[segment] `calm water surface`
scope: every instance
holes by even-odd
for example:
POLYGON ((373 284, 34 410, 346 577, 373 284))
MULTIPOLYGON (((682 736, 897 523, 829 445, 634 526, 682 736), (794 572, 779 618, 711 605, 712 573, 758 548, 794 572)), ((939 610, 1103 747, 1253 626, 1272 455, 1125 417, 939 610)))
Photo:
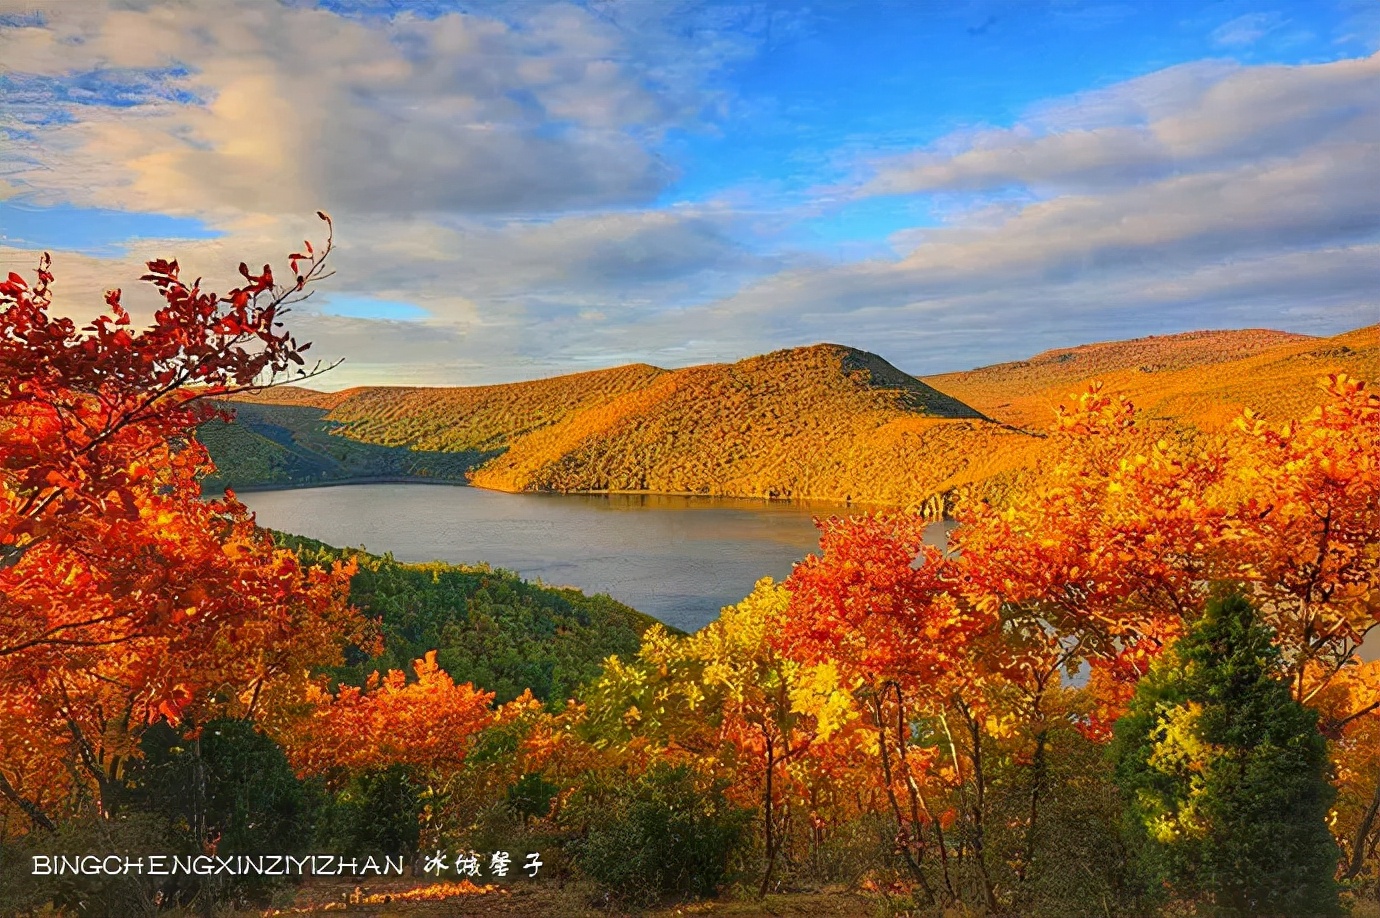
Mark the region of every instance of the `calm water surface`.
MULTIPOLYGON (((794 563, 818 547, 812 517, 848 514, 847 506, 653 495, 582 495, 508 494, 463 486, 416 484, 367 484, 241 494, 261 525, 314 538, 336 546, 363 547, 374 553, 390 552, 401 561, 485 562, 555 586, 574 586, 588 593, 606 593, 673 626, 692 631, 716 617, 720 608, 746 597, 759 577, 785 578, 794 563)), ((931 538, 943 541, 944 528, 937 524, 931 538)))

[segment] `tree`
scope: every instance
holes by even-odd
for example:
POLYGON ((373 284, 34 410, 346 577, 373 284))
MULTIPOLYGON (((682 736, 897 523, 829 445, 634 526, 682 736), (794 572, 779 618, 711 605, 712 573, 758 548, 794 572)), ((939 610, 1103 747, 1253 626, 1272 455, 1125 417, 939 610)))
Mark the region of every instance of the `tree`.
POLYGON ((728 792, 736 803, 760 808, 765 863, 758 887, 763 896, 771 886, 775 868, 790 837, 790 826, 819 827, 825 821, 820 793, 841 777, 833 766, 862 738, 856 722, 859 713, 847 689, 839 685, 835 666, 809 666, 783 655, 775 639, 789 607, 790 593, 765 577, 743 601, 723 609, 718 619, 692 635, 676 638, 660 628, 649 629, 639 653, 631 661, 609 660, 603 676, 586 692, 587 726, 605 745, 626 747, 644 741, 659 758, 690 761, 705 772, 733 771, 735 779, 728 792))
POLYGON ((1339 907, 1334 879, 1339 851, 1328 830, 1327 815, 1335 793, 1329 782, 1328 744, 1318 730, 1318 715, 1291 697, 1280 652, 1251 604, 1237 593, 1211 600, 1203 617, 1141 680, 1126 715, 1116 723, 1110 752, 1117 766, 1117 780, 1127 797, 1126 828, 1149 882, 1167 884, 1177 897, 1206 900, 1215 914, 1226 916, 1281 916, 1334 914, 1339 907))
POLYGON ((829 661, 869 713, 875 730, 881 784, 897 824, 897 849, 926 901, 959 896, 951 876, 945 831, 954 814, 933 804, 930 791, 962 787, 966 774, 974 783, 974 798, 961 807, 971 830, 969 841, 985 906, 996 907, 986 863, 983 822, 984 805, 983 738, 987 712, 977 705, 973 684, 982 678, 973 651, 1000 624, 994 611, 969 602, 963 590, 962 573, 953 560, 923 541, 927 519, 913 513, 821 521, 821 553, 801 560, 785 583, 792 599, 778 636, 786 655, 813 666, 829 661), (923 869, 931 832, 943 877, 943 891, 937 895, 923 869), (969 743, 965 768, 947 718, 952 711, 961 721, 969 743))
POLYGON ((409 682, 402 671, 374 672, 363 689, 345 684, 333 693, 316 684, 310 689, 306 700, 314 706, 309 715, 300 720, 287 738, 288 753, 300 773, 337 780, 365 770, 398 765, 441 771, 459 770, 477 733, 491 722, 493 693, 476 691, 470 683, 457 684, 437 665, 434 651, 414 663, 415 681, 409 682))
POLYGON ((144 727, 161 720, 192 725, 218 715, 253 715, 265 696, 309 667, 337 662, 342 644, 366 638, 363 624, 346 603, 349 569, 307 570, 255 527, 250 512, 231 495, 203 502, 198 479, 212 469, 193 432, 213 412, 208 399, 280 381, 308 348, 280 329, 288 306, 325 274, 330 239, 322 250, 290 255, 291 283, 278 286, 268 265, 257 275, 241 264, 245 284, 222 297, 181 279, 178 262, 152 261, 146 276, 165 300, 149 328, 133 333, 118 290, 106 295, 109 312, 80 330, 71 319, 51 315, 52 272, 45 254, 33 285, 15 273, 0 283, 0 736, 0 798, 38 827, 52 828, 63 806, 109 815, 144 727))

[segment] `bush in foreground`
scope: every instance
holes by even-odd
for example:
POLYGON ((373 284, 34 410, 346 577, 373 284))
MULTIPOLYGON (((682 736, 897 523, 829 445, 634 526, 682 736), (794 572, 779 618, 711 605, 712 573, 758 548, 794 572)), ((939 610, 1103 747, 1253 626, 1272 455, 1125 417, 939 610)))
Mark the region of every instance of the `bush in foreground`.
POLYGON ((1117 780, 1127 797, 1126 832, 1150 888, 1168 888, 1175 897, 1199 900, 1211 914, 1226 916, 1316 916, 1338 914, 1338 891, 1333 878, 1339 854, 1325 821, 1334 793, 1328 780, 1327 744, 1317 728, 1317 714, 1296 701, 1280 677, 1281 656, 1248 600, 1236 595, 1210 601, 1203 619, 1159 661, 1139 684, 1128 713, 1117 722, 1111 752, 1117 767, 1117 780))
POLYGON ((574 858, 581 870, 620 900, 633 904, 648 904, 665 895, 711 897, 729 875, 734 856, 747 841, 753 811, 732 804, 724 795, 724 781, 707 781, 688 767, 658 763, 637 778, 588 782, 565 814, 568 822, 581 824, 584 836, 573 845, 574 858))

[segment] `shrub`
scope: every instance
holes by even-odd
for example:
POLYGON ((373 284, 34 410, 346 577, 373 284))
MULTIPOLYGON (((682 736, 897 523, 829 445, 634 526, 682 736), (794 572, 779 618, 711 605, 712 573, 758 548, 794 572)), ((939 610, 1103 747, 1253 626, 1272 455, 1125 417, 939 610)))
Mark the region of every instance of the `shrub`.
POLYGON ((687 766, 672 766, 660 762, 638 777, 610 781, 590 780, 563 814, 566 820, 580 825, 582 837, 571 845, 577 866, 616 898, 633 904, 648 904, 665 895, 704 897, 713 895, 728 876, 732 859, 746 842, 753 812, 730 803, 723 794, 727 782, 706 780, 687 766))
POLYGON ((421 790, 409 769, 398 764, 388 768, 366 772, 353 777, 322 810, 316 839, 322 850, 347 856, 411 856, 416 853, 420 836, 421 790))

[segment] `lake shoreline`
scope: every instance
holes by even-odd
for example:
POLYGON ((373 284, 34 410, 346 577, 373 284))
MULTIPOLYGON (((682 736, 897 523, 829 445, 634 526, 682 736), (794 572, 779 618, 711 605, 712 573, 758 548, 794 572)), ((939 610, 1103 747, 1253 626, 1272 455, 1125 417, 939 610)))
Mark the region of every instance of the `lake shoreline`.
MULTIPOLYGON (((628 496, 675 497, 724 501, 739 501, 781 506, 825 505, 840 508, 857 508, 865 510, 899 510, 904 508, 894 504, 824 498, 791 498, 709 494, 701 492, 608 489, 569 491, 542 490, 515 491, 479 486, 463 480, 401 476, 370 476, 307 482, 230 487, 236 494, 292 491, 355 485, 390 484, 413 484, 471 488, 488 493, 521 495, 580 496, 628 496)), ((203 492, 203 497, 222 495, 222 491, 203 492)))

